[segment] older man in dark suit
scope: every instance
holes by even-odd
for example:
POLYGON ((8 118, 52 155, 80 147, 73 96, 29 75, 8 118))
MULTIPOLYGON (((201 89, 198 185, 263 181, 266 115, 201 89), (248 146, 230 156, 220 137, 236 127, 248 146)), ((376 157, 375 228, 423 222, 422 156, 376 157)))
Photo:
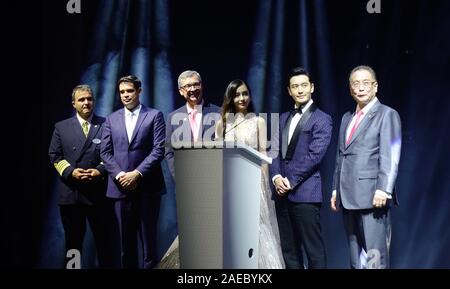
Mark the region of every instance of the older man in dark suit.
POLYGON ((175 178, 174 153, 172 146, 176 146, 178 142, 195 142, 210 141, 214 140, 215 130, 215 125, 220 118, 220 107, 210 103, 203 98, 203 86, 201 77, 198 72, 192 70, 188 70, 181 73, 178 78, 178 83, 179 93, 186 99, 186 104, 169 114, 166 127, 166 141, 168 145, 166 148, 165 155, 167 163, 173 178, 175 178))
POLYGON ((119 223, 122 264, 124 268, 138 268, 137 249, 137 237, 138 232, 143 245, 143 268, 152 268, 157 264, 156 247, 157 218, 158 219, 161 196, 165 191, 165 186, 161 166, 161 162, 164 157, 165 125, 162 112, 145 106, 140 103, 139 98, 142 89, 141 82, 136 76, 130 75, 121 78, 118 82, 120 97, 124 107, 113 113, 106 119, 102 136, 101 155, 109 175, 108 181, 107 196, 115 199, 115 212, 119 223))
POLYGON ((304 248, 308 262, 308 268, 314 269, 321 268, 326 268, 326 253, 321 230, 320 217, 320 210, 322 202, 322 187, 319 166, 326 152, 330 142, 332 130, 332 118, 319 109, 311 99, 311 95, 314 91, 314 86, 307 71, 302 68, 294 68, 288 76, 287 85, 288 92, 295 102, 295 107, 293 111, 281 114, 279 125, 279 140, 280 151, 270 167, 270 173, 273 182, 275 194, 275 205, 280 234, 282 251, 286 268, 306 268, 302 254, 302 247, 304 248))

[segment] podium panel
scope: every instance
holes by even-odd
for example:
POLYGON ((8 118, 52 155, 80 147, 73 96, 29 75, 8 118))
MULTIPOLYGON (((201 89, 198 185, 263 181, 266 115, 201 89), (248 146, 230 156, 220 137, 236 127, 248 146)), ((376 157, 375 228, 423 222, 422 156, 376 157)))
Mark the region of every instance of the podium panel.
POLYGON ((175 149, 175 168, 180 260, 181 269, 258 269, 259 241, 259 214, 261 190, 261 163, 269 159, 250 148, 242 147, 238 148, 187 148, 175 149))

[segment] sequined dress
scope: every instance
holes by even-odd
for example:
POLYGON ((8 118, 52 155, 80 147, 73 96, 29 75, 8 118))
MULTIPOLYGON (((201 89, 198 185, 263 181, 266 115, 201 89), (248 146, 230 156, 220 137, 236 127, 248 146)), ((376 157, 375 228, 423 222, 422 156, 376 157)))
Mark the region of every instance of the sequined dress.
MULTIPOLYGON (((265 168, 262 171, 262 192, 260 200, 260 225, 259 248, 259 254, 258 267, 262 269, 280 269, 285 267, 281 251, 279 233, 275 210, 274 202, 271 198, 271 191, 269 186, 267 173, 264 173, 265 168)), ((225 141, 235 141, 242 142, 251 147, 259 151, 258 124, 258 117, 254 116, 247 118, 237 116, 233 123, 227 123, 225 130, 225 141)))

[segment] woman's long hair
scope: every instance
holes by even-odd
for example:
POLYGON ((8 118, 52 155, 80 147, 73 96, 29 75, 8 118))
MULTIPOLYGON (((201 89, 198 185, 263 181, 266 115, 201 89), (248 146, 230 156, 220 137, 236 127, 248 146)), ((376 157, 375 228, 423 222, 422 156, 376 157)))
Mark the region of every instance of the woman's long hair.
POLYGON ((234 79, 236 80, 231 81, 229 85, 227 87, 224 96, 221 115, 223 128, 222 137, 225 137, 226 119, 227 113, 231 113, 235 115, 236 111, 234 103, 234 99, 236 96, 236 92, 238 88, 242 85, 246 85, 248 89, 249 93, 250 101, 247 108, 247 113, 254 112, 254 110, 252 100, 252 96, 251 91, 249 87, 243 80, 239 79, 234 79))

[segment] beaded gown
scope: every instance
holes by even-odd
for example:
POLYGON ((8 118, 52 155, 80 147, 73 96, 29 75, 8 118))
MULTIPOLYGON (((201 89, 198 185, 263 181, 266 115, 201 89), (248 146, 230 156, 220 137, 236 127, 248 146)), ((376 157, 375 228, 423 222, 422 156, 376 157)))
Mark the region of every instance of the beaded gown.
MULTIPOLYGON (((258 267, 261 269, 280 269, 285 268, 281 250, 279 233, 275 210, 274 202, 271 198, 272 193, 269 184, 267 167, 263 167, 262 172, 262 192, 260 200, 260 226, 258 267)), ((226 132, 224 141, 235 141, 242 142, 251 147, 259 151, 260 147, 258 133, 258 116, 254 116, 245 118, 238 115, 233 123, 227 123, 225 130, 226 132)))

